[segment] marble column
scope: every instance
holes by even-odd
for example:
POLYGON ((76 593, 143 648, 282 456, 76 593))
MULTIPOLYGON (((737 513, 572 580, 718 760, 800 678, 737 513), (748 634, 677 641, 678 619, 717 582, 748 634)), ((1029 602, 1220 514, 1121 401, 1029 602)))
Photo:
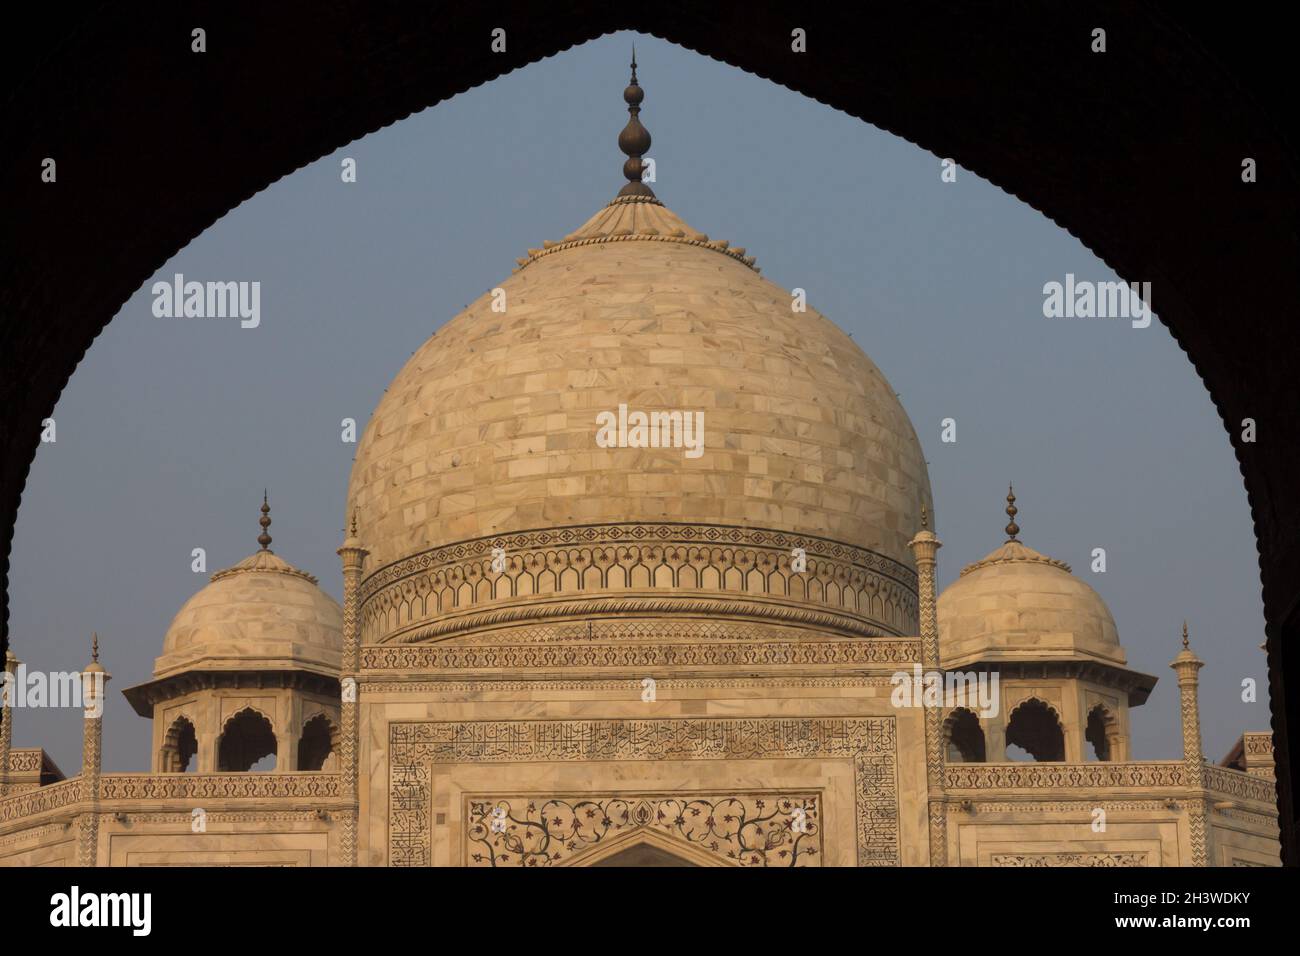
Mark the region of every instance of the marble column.
MULTIPOLYGON (((946 866, 948 861, 944 788, 943 707, 926 704, 924 710, 927 792, 927 804, 931 866, 946 866)), ((922 651, 922 667, 926 674, 940 672, 940 662, 936 602, 935 570, 937 551, 943 544, 928 527, 927 514, 922 510, 922 529, 909 544, 916 559, 918 574, 918 596, 922 651)))
POLYGON ((341 791, 346 804, 342 812, 342 831, 340 843, 341 865, 357 866, 357 833, 359 822, 358 766, 360 746, 360 688, 358 680, 360 636, 359 605, 359 591, 364 560, 368 553, 357 537, 355 514, 352 519, 350 533, 338 550, 342 563, 344 583, 343 618, 343 643, 341 671, 340 753, 338 763, 342 781, 341 791))

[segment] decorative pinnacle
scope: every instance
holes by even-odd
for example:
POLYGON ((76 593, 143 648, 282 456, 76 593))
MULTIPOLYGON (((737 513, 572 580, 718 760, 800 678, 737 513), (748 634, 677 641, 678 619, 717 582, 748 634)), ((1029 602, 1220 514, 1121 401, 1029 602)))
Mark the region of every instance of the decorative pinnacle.
POLYGON ((264 499, 260 510, 262 515, 259 521, 262 530, 257 540, 263 551, 270 551, 269 546, 273 540, 267 531, 272 521, 269 517, 270 508, 268 503, 266 490, 264 488, 264 499))
POLYGON ((1182 634, 1182 645, 1184 650, 1189 650, 1188 624, 1186 620, 1184 620, 1182 634))
POLYGON ((921 526, 922 530, 928 530, 928 512, 926 506, 922 504, 921 511, 921 526))
POLYGON ((92 662, 97 663, 99 659, 99 653, 97 632, 92 632, 92 662))
POLYGON ((624 90, 624 99, 628 106, 629 118, 628 123, 618 136, 619 147, 628 157, 623 166, 623 173, 628 182, 619 192, 617 196, 636 196, 655 199, 654 192, 640 180, 645 167, 642 157, 651 147, 651 136, 639 120, 640 105, 644 97, 644 93, 637 81, 635 51, 633 47, 630 84, 624 90))
POLYGON ((355 538, 357 531, 357 523, 356 512, 354 511, 351 518, 351 536, 355 538))
POLYGON ((1016 536, 1020 530, 1019 526, 1015 523, 1015 517, 1018 511, 1014 504, 1016 499, 1014 495, 1013 488, 1009 484, 1009 492, 1006 499, 1007 503, 1006 512, 1010 520, 1005 529, 1008 536, 1008 542, 1017 541, 1016 536))

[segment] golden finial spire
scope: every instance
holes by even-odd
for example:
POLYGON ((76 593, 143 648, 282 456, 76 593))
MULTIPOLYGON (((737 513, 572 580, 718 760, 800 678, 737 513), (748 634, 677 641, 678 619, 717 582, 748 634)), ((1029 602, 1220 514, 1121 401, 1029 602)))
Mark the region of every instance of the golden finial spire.
POLYGON ((628 123, 618 136, 619 147, 628 157, 623 166, 623 174, 628 181, 618 193, 619 198, 633 196, 654 199, 655 195, 651 189, 641 181, 645 165, 642 158, 651 147, 651 136, 639 120, 640 105, 645 95, 637 80, 634 46, 631 67, 631 80, 624 92, 624 98, 628 108, 629 118, 628 123))
POLYGON ((921 524, 922 530, 928 530, 928 511, 924 503, 921 507, 921 524))
POLYGON ((92 631, 92 662, 98 663, 99 657, 99 653, 97 632, 92 631))
POLYGON ((1184 650, 1189 650, 1188 624, 1185 618, 1183 623, 1182 636, 1182 645, 1184 650))
POLYGON ((267 531, 272 521, 269 517, 270 512, 267 493, 264 488, 264 499, 260 510, 262 515, 259 521, 262 530, 257 539, 262 551, 270 551, 269 546, 273 540, 267 531))
POLYGON ((351 536, 355 538, 357 531, 357 519, 355 509, 351 518, 351 536))
POLYGON ((1018 510, 1015 506, 1015 497, 1013 488, 1009 483, 1009 491, 1006 499, 1007 503, 1006 512, 1010 520, 1005 529, 1008 536, 1008 542, 1015 541, 1020 529, 1014 520, 1018 510))

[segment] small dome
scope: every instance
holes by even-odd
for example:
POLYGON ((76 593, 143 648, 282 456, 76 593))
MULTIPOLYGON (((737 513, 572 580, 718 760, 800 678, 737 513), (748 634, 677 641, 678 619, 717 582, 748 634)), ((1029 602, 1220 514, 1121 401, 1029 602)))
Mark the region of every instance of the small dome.
POLYGON ((1017 540, 1010 540, 984 558, 963 569, 960 577, 939 596, 937 604, 941 662, 947 668, 976 662, 1090 660, 1124 667, 1126 660, 1113 619, 1104 601, 1088 584, 1072 574, 1069 565, 1039 553, 1017 540))
POLYGON ((303 668, 336 675, 341 665, 342 613, 340 606, 318 587, 316 578, 294 567, 269 550, 260 550, 232 567, 213 574, 211 582, 189 599, 176 615, 164 638, 162 655, 155 662, 154 675, 156 679, 187 670, 277 670, 303 668))

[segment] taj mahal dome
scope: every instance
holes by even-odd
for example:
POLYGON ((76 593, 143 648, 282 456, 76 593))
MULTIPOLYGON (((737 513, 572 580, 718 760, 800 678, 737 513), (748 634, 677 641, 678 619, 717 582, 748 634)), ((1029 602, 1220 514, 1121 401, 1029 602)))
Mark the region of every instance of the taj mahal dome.
MULTIPOLYGON (((936 594, 936 513, 920 441, 895 391, 869 357, 831 321, 763 277, 750 251, 688 226, 641 178, 650 145, 634 63, 620 145, 626 185, 575 231, 526 251, 508 277, 441 327, 394 377, 357 444, 340 549, 343 606, 272 548, 270 504, 263 498, 258 548, 186 600, 164 636, 151 680, 123 692, 152 729, 152 770, 118 774, 101 766, 102 718, 87 711, 81 772, 68 778, 42 750, 11 747, 14 708, 4 707, 0 743, 0 862, 6 865, 577 866, 1271 866, 1280 863, 1271 734, 1247 733, 1220 764, 1202 753, 1197 692, 1200 659, 1171 633, 1183 736, 1182 760, 1133 761, 1129 723, 1157 680, 1129 668, 1117 624, 1100 595, 1063 563, 1021 542, 1014 492, 1007 493, 1005 532, 941 594, 936 594)), ((84 675, 92 699, 109 677, 96 652, 84 675)))

